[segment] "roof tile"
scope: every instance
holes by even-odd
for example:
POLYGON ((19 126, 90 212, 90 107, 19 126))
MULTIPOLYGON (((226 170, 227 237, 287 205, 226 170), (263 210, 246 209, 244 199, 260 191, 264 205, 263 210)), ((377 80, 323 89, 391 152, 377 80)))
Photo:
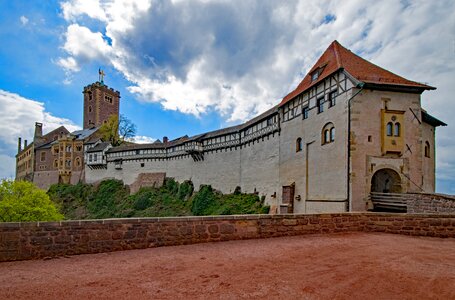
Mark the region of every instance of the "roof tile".
POLYGON ((422 91, 426 89, 436 89, 433 87, 406 79, 380 67, 360 57, 344 47, 335 40, 330 45, 325 51, 294 91, 285 96, 281 102, 280 106, 286 103, 298 95, 315 85, 342 68, 355 78, 360 81, 377 85, 387 85, 413 87, 422 89, 422 91), (323 70, 319 75, 317 80, 311 81, 311 75, 318 69, 323 70))

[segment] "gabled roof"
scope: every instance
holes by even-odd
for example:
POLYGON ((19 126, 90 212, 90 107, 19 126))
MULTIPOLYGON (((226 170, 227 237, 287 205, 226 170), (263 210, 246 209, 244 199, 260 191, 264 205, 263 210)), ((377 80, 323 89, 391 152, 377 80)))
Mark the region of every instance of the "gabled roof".
POLYGON ((106 149, 110 144, 109 142, 101 142, 99 143, 95 146, 91 148, 86 151, 87 153, 96 152, 100 152, 106 149))
POLYGON ((294 91, 285 96, 281 102, 280 106, 286 103, 298 95, 312 87, 340 69, 343 69, 358 81, 375 86, 390 87, 402 87, 413 88, 420 91, 436 89, 433 87, 406 79, 380 67, 364 59, 345 48, 335 40, 330 45, 325 51, 294 91), (320 72, 317 80, 312 81, 311 75, 319 69, 320 72))
POLYGON ((75 136, 77 140, 84 140, 89 137, 99 129, 99 127, 93 127, 95 128, 91 128, 74 131, 71 134, 75 136))
POLYGON ((35 138, 35 146, 38 147, 40 146, 48 143, 54 141, 54 137, 56 134, 59 135, 62 133, 64 134, 68 134, 70 132, 63 126, 61 126, 40 137, 35 138))

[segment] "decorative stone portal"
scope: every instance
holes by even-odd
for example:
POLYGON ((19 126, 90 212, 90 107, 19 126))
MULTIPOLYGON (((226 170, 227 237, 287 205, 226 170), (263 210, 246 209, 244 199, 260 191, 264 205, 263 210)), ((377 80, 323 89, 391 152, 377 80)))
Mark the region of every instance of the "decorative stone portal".
POLYGON ((377 170, 374 174, 371 181, 371 192, 382 193, 402 193, 402 184, 400 175, 394 170, 387 168, 377 170))

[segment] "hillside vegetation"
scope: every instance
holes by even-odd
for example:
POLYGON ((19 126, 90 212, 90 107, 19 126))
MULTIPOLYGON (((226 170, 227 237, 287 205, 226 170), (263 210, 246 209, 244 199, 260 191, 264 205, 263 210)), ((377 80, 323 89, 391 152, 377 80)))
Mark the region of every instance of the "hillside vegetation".
POLYGON ((253 194, 244 194, 237 190, 234 194, 224 195, 214 190, 209 186, 201 186, 199 191, 195 193, 192 183, 188 181, 180 184, 172 179, 166 179, 165 184, 160 188, 149 187, 140 189, 136 194, 129 195, 129 189, 120 181, 111 179, 103 181, 97 186, 80 183, 76 185, 57 184, 51 186, 48 192, 49 198, 59 206, 66 219, 93 219, 108 218, 186 216, 244 214, 253 214, 268 213, 269 207, 264 205, 258 196, 253 194))

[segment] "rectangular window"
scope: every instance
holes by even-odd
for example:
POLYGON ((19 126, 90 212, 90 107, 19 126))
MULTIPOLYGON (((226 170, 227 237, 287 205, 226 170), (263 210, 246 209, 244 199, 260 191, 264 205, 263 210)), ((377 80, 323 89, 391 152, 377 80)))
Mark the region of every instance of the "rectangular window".
POLYGON ((95 152, 94 157, 94 161, 97 161, 97 154, 95 152))
POLYGON ((331 107, 335 106, 336 102, 337 92, 337 90, 330 92, 329 95, 329 107, 331 107))
POLYGON ((323 105, 324 103, 324 98, 322 97, 318 99, 317 100, 318 113, 322 113, 324 109, 323 105))
POLYGON ((92 154, 90 154, 89 157, 89 162, 92 162, 92 154))
POLYGON ((40 161, 43 162, 46 160, 46 152, 41 152, 40 157, 40 161))
POLYGON ((304 107, 303 108, 303 119, 307 119, 309 115, 309 107, 308 105, 304 107))

